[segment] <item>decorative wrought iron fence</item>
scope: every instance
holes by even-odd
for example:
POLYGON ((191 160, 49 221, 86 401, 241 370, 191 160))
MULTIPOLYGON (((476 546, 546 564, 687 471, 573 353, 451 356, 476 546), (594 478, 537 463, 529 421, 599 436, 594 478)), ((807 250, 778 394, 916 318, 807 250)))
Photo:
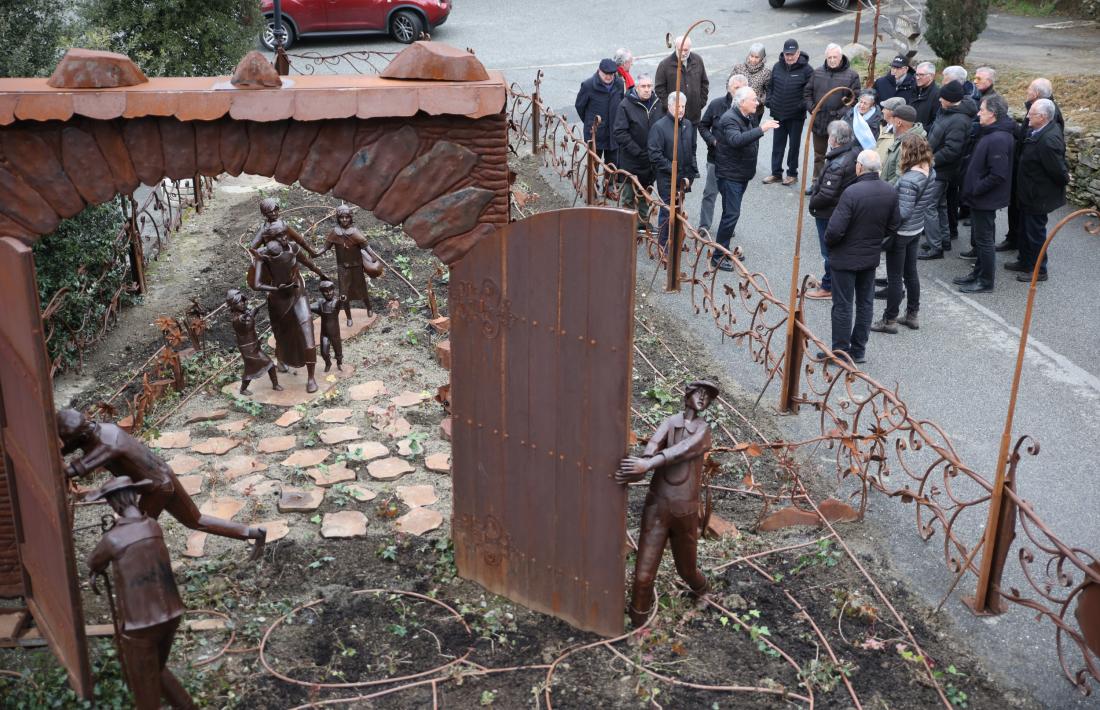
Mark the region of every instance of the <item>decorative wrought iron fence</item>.
MULTIPOLYGON (((925 543, 941 532, 944 563, 955 579, 948 593, 964 580, 972 584, 988 579, 988 587, 978 593, 989 598, 977 611, 1002 611, 1005 602, 1025 608, 1053 624, 1057 657, 1066 677, 1086 696, 1100 676, 1096 657, 1100 620, 1091 603, 1100 602, 1100 562, 1091 551, 1063 542, 1016 489, 1015 472, 1028 436, 1020 436, 1012 450, 997 534, 998 543, 984 562, 993 572, 982 575, 981 540, 973 544, 962 539, 960 520, 976 520, 975 529, 983 529, 993 498, 994 485, 960 457, 950 436, 937 422, 914 415, 896 391, 880 383, 831 348, 801 321, 801 306, 811 280, 805 277, 799 285, 795 322, 792 403, 813 408, 819 420, 819 435, 805 441, 762 442, 781 456, 809 446, 824 446, 833 452, 837 485, 846 490, 862 517, 872 492, 913 504, 917 534, 925 543), (1016 536, 1015 551, 1023 588, 1001 586, 1018 519, 1022 537, 1016 536)), ((718 329, 760 366, 767 386, 785 372, 787 353, 785 333, 792 309, 772 289, 765 275, 745 268, 737 249, 727 250, 697 229, 679 209, 669 226, 683 235, 680 282, 690 287, 695 313, 710 315, 718 329), (712 266, 714 256, 730 258, 735 269, 720 280, 712 266)), ((540 103, 541 70, 529 95, 512 83, 507 110, 515 153, 527 144, 545 167, 573 187, 575 199, 591 204, 636 208, 640 200, 648 201, 651 208, 669 208, 659 196, 644 188, 632 174, 602 160, 567 120, 540 103), (623 194, 634 194, 632 203, 623 204, 623 194)), ((638 236, 655 268, 653 278, 668 268, 668 260, 649 221, 638 236)), ((807 505, 794 488, 784 498, 794 505, 807 505)), ((1025 452, 1038 454, 1038 444, 1031 440, 1025 452)), ((512 208, 525 216, 518 200, 512 208)))

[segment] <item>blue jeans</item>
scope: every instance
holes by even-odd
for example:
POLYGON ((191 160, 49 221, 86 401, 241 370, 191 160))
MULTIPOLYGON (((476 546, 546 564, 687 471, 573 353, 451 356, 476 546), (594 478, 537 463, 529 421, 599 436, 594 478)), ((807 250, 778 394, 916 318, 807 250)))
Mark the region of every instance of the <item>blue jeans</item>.
POLYGON ((831 314, 832 350, 846 352, 854 359, 864 357, 870 328, 873 318, 875 268, 856 271, 843 270, 834 268, 832 272, 832 309, 831 314), (853 328, 853 309, 856 321, 853 328))
MULTIPOLYGON (((718 187, 722 197, 722 204, 723 208, 720 222, 716 235, 717 243, 728 250, 731 240, 734 235, 736 226, 740 216, 742 200, 748 183, 744 181, 728 180, 718 177, 718 187)), ((716 251, 712 256, 712 262, 716 262, 725 255, 716 251)))
POLYGON ((797 177, 802 133, 805 120, 805 116, 798 119, 790 119, 779 121, 779 126, 772 132, 773 140, 771 158, 771 174, 776 177, 782 177, 783 157, 789 143, 789 150, 787 150, 787 175, 791 177, 797 177))
POLYGON ((828 248, 825 242, 824 237, 829 221, 829 219, 817 217, 815 219, 818 235, 820 253, 823 259, 824 265, 824 273, 820 281, 820 289, 827 291, 832 291, 832 285, 828 248))
MULTIPOLYGON (((1029 273, 1033 270, 1036 259, 1047 237, 1047 231, 1048 215, 1029 213, 1021 211, 1022 231, 1022 238, 1019 243, 1020 250, 1019 255, 1019 261, 1027 268, 1029 273)), ((1047 274, 1047 256, 1045 253, 1040 269, 1041 274, 1047 274)))
POLYGON ((700 212, 698 227, 700 229, 710 230, 716 201, 718 194, 716 171, 716 167, 714 163, 708 161, 707 166, 706 177, 700 212))

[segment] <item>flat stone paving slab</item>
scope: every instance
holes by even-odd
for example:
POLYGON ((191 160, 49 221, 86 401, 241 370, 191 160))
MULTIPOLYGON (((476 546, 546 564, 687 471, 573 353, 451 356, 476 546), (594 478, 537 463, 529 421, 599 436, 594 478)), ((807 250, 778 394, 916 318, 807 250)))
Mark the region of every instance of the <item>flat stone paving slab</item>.
POLYGON ((343 425, 319 430, 319 437, 323 443, 329 445, 336 444, 360 438, 359 428, 354 426, 343 425))
POLYGON ((191 435, 189 430, 181 430, 177 431, 167 431, 163 432, 155 439, 149 442, 150 447, 162 449, 177 449, 186 448, 191 445, 191 435))
POLYGON ((290 487, 283 487, 278 506, 279 512, 309 512, 318 508, 322 503, 324 496, 324 488, 315 488, 306 490, 290 487))
POLYGON ((406 390, 389 399, 395 406, 405 408, 415 406, 431 398, 430 395, 424 392, 414 392, 406 390))
POLYGON ((366 401, 385 394, 387 390, 384 383, 379 380, 374 380, 352 386, 348 392, 349 399, 353 401, 366 401))
POLYGON ((179 480, 184 490, 188 495, 195 496, 201 492, 205 478, 204 474, 197 474, 178 476, 179 480))
POLYGON ((365 461, 389 455, 389 449, 383 444, 379 442, 363 440, 365 441, 354 442, 347 445, 348 457, 354 460, 365 461))
POLYGON ((367 527, 367 518, 362 512, 350 510, 324 514, 322 521, 321 535, 325 538, 345 538, 365 536, 367 527))
POLYGON ((325 408, 316 418, 317 422, 327 423, 335 423, 342 424, 355 413, 349 408, 325 408))
POLYGON ((438 501, 438 498, 434 486, 430 485, 411 485, 407 486, 397 486, 396 489, 397 496, 411 508, 430 505, 438 501))
POLYGON ((191 557, 195 558, 203 556, 206 541, 208 534, 200 531, 193 531, 187 537, 185 549, 183 553, 184 557, 191 557))
POLYGON ((184 454, 178 454, 167 460, 168 465, 177 476, 182 476, 190 473, 198 469, 203 465, 203 461, 195 457, 184 454))
POLYGON ((191 415, 185 420, 184 424, 191 424, 211 421, 215 421, 227 418, 229 413, 229 409, 216 409, 212 410, 206 410, 197 412, 191 415))
POLYGON ((296 437, 291 434, 286 436, 267 437, 259 440, 256 447, 259 452, 264 453, 274 453, 286 451, 294 448, 296 441, 296 437))
POLYGON ((281 427, 288 427, 299 421, 303 418, 301 413, 296 410, 292 409, 286 412, 274 421, 275 424, 281 427))
POLYGON ((216 429, 227 434, 239 433, 248 427, 252 423, 252 418, 247 417, 240 419, 231 421, 216 425, 216 429))
POLYGON ((191 446, 191 451, 198 453, 219 456, 224 454, 240 445, 241 440, 224 437, 213 437, 201 441, 191 446))
POLYGON ((342 463, 330 466, 311 468, 306 471, 306 474, 310 476, 318 486, 328 486, 348 481, 352 481, 356 479, 356 472, 348 468, 342 463))
POLYGON ((225 477, 229 480, 233 480, 241 476, 268 469, 268 465, 260 461, 255 456, 249 455, 239 455, 218 461, 217 467, 222 470, 225 477))
POLYGON ((282 465, 290 467, 299 467, 306 468, 316 466, 324 461, 330 454, 329 450, 322 448, 306 449, 298 450, 282 461, 282 465))
MULTIPOLYGON (((274 519, 256 523, 256 527, 264 527, 267 533, 266 543, 270 543, 281 539, 285 537, 289 534, 289 521, 285 519, 274 519)), ((254 541, 249 540, 249 544, 254 544, 254 541)))
POLYGON ((404 474, 414 470, 412 466, 406 461, 400 458, 392 457, 375 461, 368 464, 368 472, 373 478, 381 480, 392 480, 397 478, 404 474))
POLYGON ((364 485, 356 483, 351 483, 344 487, 345 492, 357 501, 364 502, 375 499, 377 493, 364 485))
POLYGON ((236 498, 228 496, 217 496, 209 499, 200 506, 200 512, 205 515, 209 515, 224 519, 232 519, 244 506, 244 502, 236 498))
POLYGON ((442 513, 428 508, 415 507, 395 521, 397 529, 401 532, 416 535, 420 535, 440 527, 443 521, 442 513))
POLYGON ((430 471, 442 473, 449 473, 451 469, 451 458, 449 453, 444 452, 441 452, 428 455, 425 459, 425 466, 430 471))

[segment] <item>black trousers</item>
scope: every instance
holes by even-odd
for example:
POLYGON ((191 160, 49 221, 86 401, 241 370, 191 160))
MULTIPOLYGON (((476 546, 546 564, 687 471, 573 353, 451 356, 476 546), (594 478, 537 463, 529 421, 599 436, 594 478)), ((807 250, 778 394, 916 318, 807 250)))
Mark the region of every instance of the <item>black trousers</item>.
MULTIPOLYGON (((1019 245, 1019 260, 1029 271, 1033 270, 1036 259, 1047 237, 1048 214, 1034 214, 1024 212, 1022 216, 1022 238, 1019 245)), ((1047 274, 1048 258, 1045 253, 1040 269, 1040 274, 1047 274)))
POLYGON ((921 238, 920 234, 914 236, 896 237, 895 247, 885 253, 887 272, 887 302, 884 314, 884 320, 896 320, 899 314, 900 306, 904 292, 907 312, 914 313, 919 312, 920 302, 920 283, 917 268, 917 255, 921 238), (903 244, 900 240, 909 240, 903 244))
POLYGON ((781 177, 783 172, 783 157, 786 149, 787 155, 787 175, 791 177, 798 177, 801 137, 806 117, 801 118, 779 121, 779 126, 773 130, 773 139, 771 159, 771 174, 776 177, 781 177))
POLYGON ((832 350, 846 352, 854 359, 863 358, 873 318, 874 300, 874 284, 875 268, 856 271, 838 269, 832 265, 832 309, 831 314, 832 336, 832 350), (853 310, 855 318, 853 326, 853 310))

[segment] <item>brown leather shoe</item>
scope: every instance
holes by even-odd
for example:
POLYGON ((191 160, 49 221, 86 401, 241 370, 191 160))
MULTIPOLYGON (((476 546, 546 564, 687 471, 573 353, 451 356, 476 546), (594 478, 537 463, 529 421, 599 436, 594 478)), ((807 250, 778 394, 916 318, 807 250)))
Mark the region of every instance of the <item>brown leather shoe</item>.
POLYGON ((806 298, 816 300, 831 300, 831 292, 820 288, 811 290, 806 293, 806 298))
POLYGON ((780 182, 782 179, 778 176, 770 175, 762 179, 763 184, 774 184, 780 182))
POLYGON ((795 177, 791 176, 788 176, 782 179, 782 184, 785 186, 789 186, 796 183, 799 180, 795 177))

